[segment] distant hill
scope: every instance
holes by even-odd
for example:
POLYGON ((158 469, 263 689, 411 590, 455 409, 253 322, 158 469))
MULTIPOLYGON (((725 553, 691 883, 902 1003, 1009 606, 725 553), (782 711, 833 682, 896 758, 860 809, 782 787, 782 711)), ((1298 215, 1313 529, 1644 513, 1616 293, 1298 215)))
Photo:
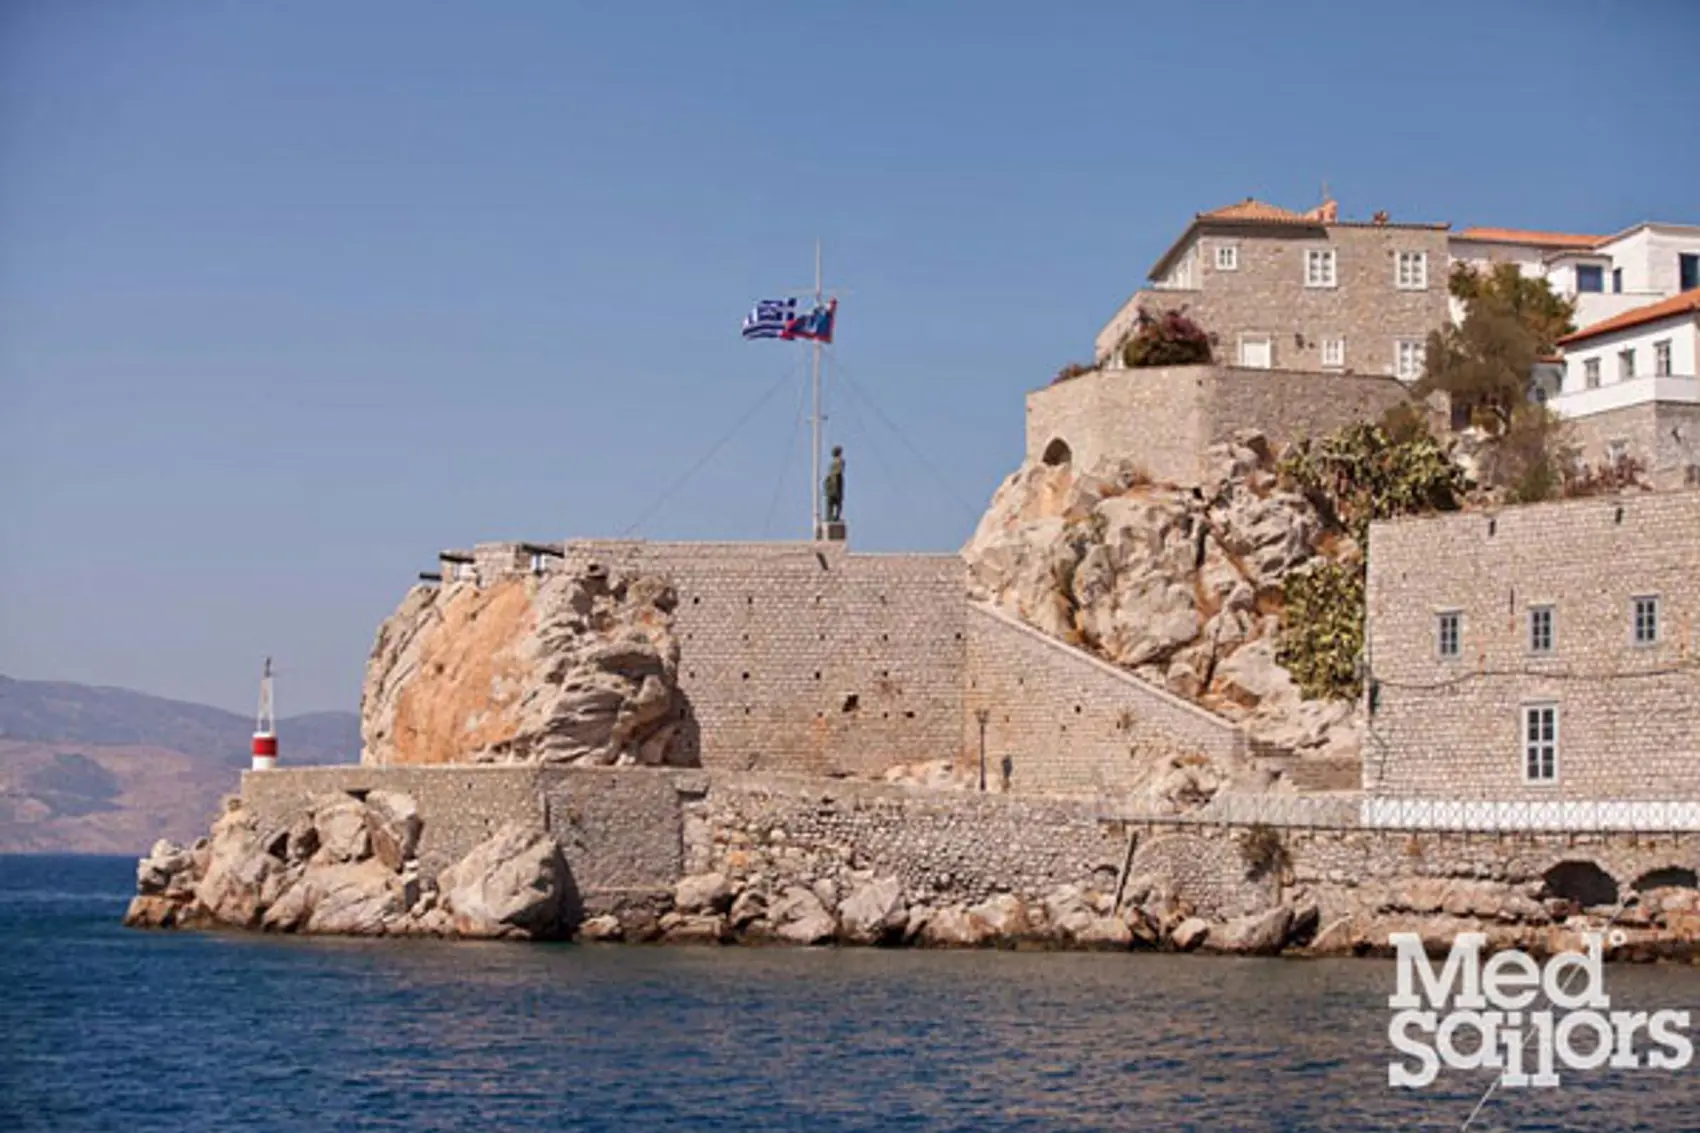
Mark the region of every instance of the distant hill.
MULTIPOLYGON (((0 852, 142 852, 161 836, 187 841, 204 833, 223 796, 237 789, 240 771, 248 765, 253 720, 221 709, 147 695, 129 690, 61 682, 22 681, 0 676, 0 852)), ((278 729, 283 760, 303 764, 355 762, 360 749, 358 716, 351 712, 318 712, 279 719, 278 729)))

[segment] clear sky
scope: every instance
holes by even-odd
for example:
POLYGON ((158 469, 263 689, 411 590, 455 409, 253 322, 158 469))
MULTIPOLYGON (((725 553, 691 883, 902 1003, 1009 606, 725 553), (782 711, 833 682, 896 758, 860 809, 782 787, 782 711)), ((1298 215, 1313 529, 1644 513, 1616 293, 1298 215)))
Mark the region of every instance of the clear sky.
POLYGON ((753 300, 811 282, 816 237, 842 301, 826 432, 848 451, 847 519, 862 550, 956 549, 1021 453, 1024 393, 1076 359, 1194 212, 1253 195, 1293 208, 1315 205, 1325 181, 1347 216, 1609 232, 1643 219, 1700 220, 1699 3, 1504 3, 689 3, 170 2, 0 2, 0 673, 114 684, 250 711, 260 658, 278 657, 280 712, 354 706, 375 628, 440 548, 496 539, 636 534, 656 538, 795 538, 806 532, 810 487, 799 407, 804 349, 738 337, 753 300), (746 425, 689 479, 679 481, 747 413, 746 425))

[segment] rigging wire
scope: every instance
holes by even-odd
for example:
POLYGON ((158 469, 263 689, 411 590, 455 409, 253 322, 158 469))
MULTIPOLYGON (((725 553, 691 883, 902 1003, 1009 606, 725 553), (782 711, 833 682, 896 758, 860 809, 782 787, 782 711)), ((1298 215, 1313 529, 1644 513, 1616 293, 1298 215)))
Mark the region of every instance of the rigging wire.
POLYGON ((970 505, 920 447, 913 443, 903 431, 891 421, 867 391, 841 366, 834 366, 835 371, 854 398, 861 401, 879 422, 885 426, 934 479, 948 501, 970 517, 977 519, 980 513, 977 509, 970 505))
POLYGON ((798 437, 806 418, 808 385, 799 381, 796 413, 783 450, 783 458, 768 509, 762 527, 762 534, 765 539, 770 530, 785 484, 785 479, 797 446, 798 437))
POLYGON ((779 389, 793 378, 788 368, 775 383, 769 387, 715 443, 708 452, 682 474, 635 520, 621 534, 622 538, 628 537, 650 518, 702 468, 720 452, 766 404, 779 389))

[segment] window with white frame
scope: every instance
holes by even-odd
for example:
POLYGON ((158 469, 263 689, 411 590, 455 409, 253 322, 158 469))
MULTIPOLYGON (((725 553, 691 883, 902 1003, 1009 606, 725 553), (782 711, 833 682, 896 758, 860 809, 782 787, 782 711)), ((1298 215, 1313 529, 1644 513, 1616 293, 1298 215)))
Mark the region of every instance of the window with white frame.
POLYGON ((1243 367, 1265 369, 1273 368, 1273 349, 1271 336, 1265 335, 1242 335, 1239 344, 1240 359, 1239 364, 1243 367))
POLYGON ((1618 352, 1618 377, 1620 381, 1633 379, 1635 375, 1635 353, 1632 347, 1618 352))
POLYGON ((1336 253, 1334 249, 1311 249, 1306 251, 1305 270, 1305 286, 1313 288, 1331 288, 1336 286, 1336 253))
POLYGON ((1396 347, 1395 376, 1403 380, 1412 381, 1423 375, 1426 358, 1425 345, 1422 340, 1412 339, 1398 340, 1396 347))
POLYGON ((1672 372, 1672 341, 1667 339, 1653 343, 1655 359, 1655 375, 1660 376, 1670 376, 1672 372))
POLYGON ((1336 337, 1323 339, 1321 354, 1323 367, 1333 369, 1343 368, 1345 364, 1345 342, 1343 338, 1336 337))
POLYGON ((1556 780, 1556 767, 1558 747, 1557 732, 1557 704, 1532 704, 1523 706, 1523 747, 1525 780, 1533 782, 1551 782, 1556 780))
POLYGON ((1218 244, 1215 249, 1215 269, 1221 271, 1235 271, 1238 266, 1237 245, 1227 244, 1218 244))
POLYGON ((1554 609, 1551 605, 1531 606, 1529 613, 1529 651, 1534 654, 1550 654, 1554 652, 1554 609))
POLYGON ((1585 387, 1589 389, 1599 388, 1601 381, 1601 364, 1599 358, 1591 358, 1584 361, 1584 369, 1585 387))
POLYGON ((1633 619, 1632 638, 1635 645, 1652 645, 1657 643, 1659 630, 1658 596, 1636 596, 1633 600, 1633 619))
POLYGON ((1458 610, 1439 613, 1437 623, 1437 654, 1443 659, 1457 659, 1461 654, 1461 614, 1458 610))
POLYGON ((1423 290, 1427 288, 1427 261, 1426 252, 1399 252, 1397 256, 1396 282, 1398 289, 1411 290, 1423 290))

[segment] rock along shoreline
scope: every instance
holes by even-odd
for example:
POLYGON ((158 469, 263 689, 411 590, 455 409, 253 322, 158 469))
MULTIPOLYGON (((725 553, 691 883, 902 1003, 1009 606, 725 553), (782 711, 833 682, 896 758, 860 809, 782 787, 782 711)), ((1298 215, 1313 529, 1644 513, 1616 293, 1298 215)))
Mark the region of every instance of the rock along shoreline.
MULTIPOLYGON (((838 882, 821 878, 730 878, 720 871, 683 876, 672 892, 631 896, 588 915, 559 846, 541 826, 510 821, 434 876, 422 869, 416 853, 423 824, 416 801, 401 792, 373 790, 363 798, 326 795, 287 826, 264 830, 256 815, 233 797, 208 836, 187 847, 161 840, 137 866, 137 889, 124 924, 144 929, 230 929, 289 934, 722 945, 861 946, 1089 951, 1153 951, 1262 956, 1389 956, 1388 932, 1417 931, 1433 954, 1444 954, 1459 931, 1485 932, 1490 950, 1515 947, 1542 956, 1579 946, 1581 932, 1605 927, 1609 918, 1568 909, 1549 909, 1543 921, 1517 909, 1487 916, 1380 914, 1325 918, 1317 900, 1302 890, 1264 910, 1220 921, 1197 916, 1157 878, 1127 877, 1120 895, 1075 885, 1059 885, 1035 901, 1000 892, 974 904, 914 900, 899 878, 861 871, 838 882)), ((1700 902, 1692 889, 1642 894, 1621 921, 1624 940, 1606 953, 1612 960, 1700 962, 1700 902)))

